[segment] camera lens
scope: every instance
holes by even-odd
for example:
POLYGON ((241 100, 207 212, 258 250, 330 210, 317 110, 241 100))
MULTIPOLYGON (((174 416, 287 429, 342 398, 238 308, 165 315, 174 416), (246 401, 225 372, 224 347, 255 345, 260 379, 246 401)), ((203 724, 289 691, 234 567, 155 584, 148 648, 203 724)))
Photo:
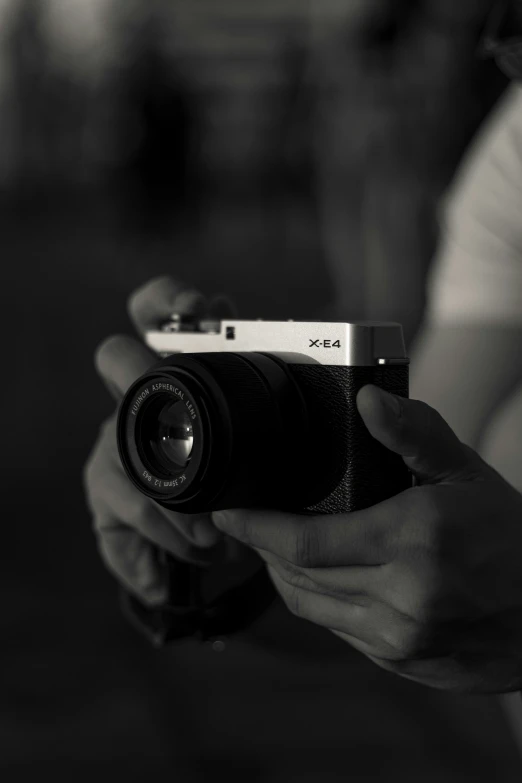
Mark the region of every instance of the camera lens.
POLYGON ((307 415, 298 389, 284 362, 262 354, 201 353, 169 356, 163 359, 129 389, 120 407, 118 422, 118 443, 121 460, 128 476, 141 491, 165 505, 185 513, 198 513, 214 509, 268 503, 277 505, 302 489, 304 479, 299 467, 308 437, 307 415))
POLYGON ((140 420, 140 449, 143 453, 144 462, 149 464, 150 468, 158 473, 174 474, 182 471, 188 466, 193 448, 194 436, 192 422, 183 401, 161 396, 142 410, 140 420))

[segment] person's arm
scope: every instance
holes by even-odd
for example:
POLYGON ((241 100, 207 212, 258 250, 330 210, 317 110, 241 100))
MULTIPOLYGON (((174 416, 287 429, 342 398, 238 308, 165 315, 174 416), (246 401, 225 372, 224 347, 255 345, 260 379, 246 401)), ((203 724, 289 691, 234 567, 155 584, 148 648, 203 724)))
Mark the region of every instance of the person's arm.
POLYGON ((491 418, 516 386, 522 382, 522 324, 442 323, 428 323, 419 335, 412 356, 410 394, 412 398, 422 400, 437 409, 463 441, 474 448, 479 446, 483 433, 491 418))
POLYGON ((425 401, 440 411, 462 440, 476 447, 490 419, 502 402, 522 380, 522 88, 512 87, 481 131, 460 171, 446 208, 440 248, 429 281, 427 314, 412 353, 411 396, 425 401))

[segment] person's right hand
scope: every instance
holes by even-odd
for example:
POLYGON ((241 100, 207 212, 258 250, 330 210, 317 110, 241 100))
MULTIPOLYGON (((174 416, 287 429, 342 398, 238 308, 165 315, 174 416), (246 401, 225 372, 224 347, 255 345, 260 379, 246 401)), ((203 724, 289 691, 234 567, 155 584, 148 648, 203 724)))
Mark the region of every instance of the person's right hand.
MULTIPOLYGON (((93 515, 94 528, 101 556, 108 568, 122 584, 144 602, 150 605, 160 605, 168 599, 167 569, 158 552, 168 552, 181 561, 204 566, 222 557, 223 547, 218 545, 224 536, 213 526, 209 514, 189 515, 169 511, 137 490, 124 473, 116 448, 116 412, 104 424, 84 470, 84 482, 88 503, 93 515)), ((161 277, 150 282, 131 296, 128 306, 130 317, 141 336, 148 330, 156 328, 175 312, 182 314, 203 314, 207 311, 204 298, 194 290, 185 288, 168 277, 161 277)), ((133 382, 150 368, 159 358, 140 341, 126 336, 113 336, 104 341, 97 350, 95 360, 98 373, 118 403, 133 382)))

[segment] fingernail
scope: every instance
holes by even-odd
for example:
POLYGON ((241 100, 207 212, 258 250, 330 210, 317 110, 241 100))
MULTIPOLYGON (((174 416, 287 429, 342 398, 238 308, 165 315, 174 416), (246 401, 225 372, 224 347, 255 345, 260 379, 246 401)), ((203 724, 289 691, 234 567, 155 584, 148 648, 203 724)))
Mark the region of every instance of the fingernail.
POLYGON ((382 389, 380 389, 381 397, 381 402, 387 413, 395 418, 399 417, 401 413, 401 404, 399 399, 397 396, 382 389))
POLYGON ((205 547, 211 547, 216 545, 223 537, 222 533, 207 519, 202 519, 194 522, 193 527, 193 532, 194 538, 198 546, 205 547))

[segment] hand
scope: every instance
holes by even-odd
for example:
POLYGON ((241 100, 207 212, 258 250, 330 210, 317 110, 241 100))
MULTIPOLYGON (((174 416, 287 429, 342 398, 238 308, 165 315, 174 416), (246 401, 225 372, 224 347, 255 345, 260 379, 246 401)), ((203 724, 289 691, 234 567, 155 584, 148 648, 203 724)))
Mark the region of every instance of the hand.
MULTIPOLYGON (((91 509, 100 553, 108 568, 126 587, 146 603, 153 605, 164 603, 168 599, 166 567, 159 556, 159 551, 169 552, 180 560, 204 566, 223 555, 218 544, 224 538, 215 528, 208 515, 184 515, 167 510, 138 491, 124 473, 117 450, 116 439, 116 413, 102 425, 100 435, 84 471, 84 481, 88 502, 91 509)), ((207 312, 206 301, 196 291, 184 289, 166 276, 152 281, 134 294, 129 300, 129 314, 141 336, 149 329, 156 328, 173 313, 194 314, 207 312)), ((99 374, 118 402, 131 384, 158 359, 141 341, 124 336, 108 338, 96 352, 96 364, 99 374)), ((213 309, 215 315, 219 304, 215 299, 213 309)))
POLYGON ((472 692, 506 692, 522 688, 522 496, 471 449, 460 442, 439 414, 424 403, 396 397, 369 385, 358 392, 357 407, 371 434, 385 446, 402 456, 420 484, 374 506, 354 513, 309 517, 262 510, 234 510, 212 514, 217 528, 256 549, 266 562, 271 578, 292 613, 329 629, 385 669, 413 680, 442 689, 472 692))

